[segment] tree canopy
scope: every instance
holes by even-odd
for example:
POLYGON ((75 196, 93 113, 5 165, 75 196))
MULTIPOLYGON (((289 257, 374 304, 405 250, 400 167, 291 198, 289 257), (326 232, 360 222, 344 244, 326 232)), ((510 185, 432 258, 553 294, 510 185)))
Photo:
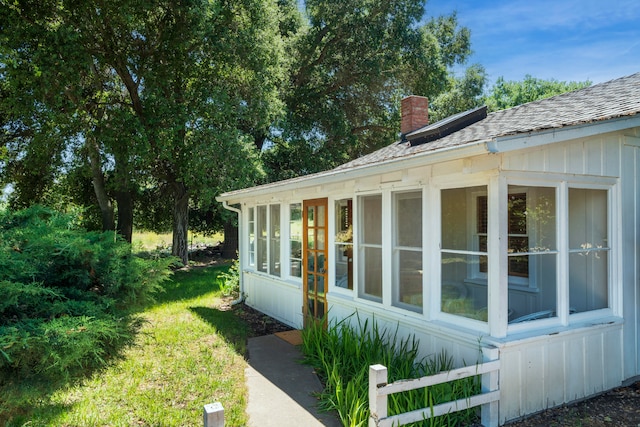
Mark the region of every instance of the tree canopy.
POLYGON ((424 0, 391 0, 384 2, 369 0, 347 0, 339 2, 328 0, 307 0, 301 18, 293 20, 295 29, 287 36, 287 48, 292 58, 287 85, 282 92, 287 114, 272 126, 264 139, 268 144, 263 159, 270 181, 327 169, 372 151, 396 139, 399 131, 399 101, 403 96, 414 94, 434 98, 450 89, 454 83, 449 77, 453 65, 464 63, 471 52, 469 29, 458 26, 456 14, 431 18, 424 23, 424 0))
POLYGON ((547 80, 535 78, 530 75, 526 75, 522 81, 506 81, 503 77, 499 77, 488 93, 484 100, 488 107, 489 111, 495 111, 510 108, 519 105, 590 86, 592 83, 589 81, 580 82, 572 81, 560 81, 553 79, 547 80))
MULTIPOLYGON (((173 2, 160 0, 138 1, 131 0, 78 2, 71 0, 51 0, 42 2, 4 2, 0 14, 4 34, 2 42, 3 83, 16 98, 26 93, 27 111, 16 112, 13 123, 23 123, 41 109, 51 117, 37 121, 37 132, 47 144, 36 152, 44 158, 66 154, 75 161, 82 159, 93 180, 97 198, 107 205, 110 193, 124 195, 118 206, 118 214, 144 188, 155 188, 159 195, 173 199, 174 254, 187 261, 186 236, 189 202, 199 200, 211 203, 218 191, 252 183, 259 170, 251 136, 247 130, 268 127, 280 109, 278 86, 282 79, 282 49, 278 29, 278 7, 267 0, 173 2)), ((33 168, 34 162, 24 160, 34 146, 35 137, 14 139, 9 147, 13 153, 14 167, 33 168), (22 147, 14 142, 24 140, 22 147)), ((29 184, 12 173, 17 189, 30 188, 29 184)))
POLYGON ((450 78, 453 65, 464 64, 471 51, 469 30, 458 25, 456 14, 425 19, 424 0, 344 0, 307 0, 301 8, 296 0, 194 0, 177 2, 166 0, 93 0, 82 3, 76 0, 0 1, 0 89, 3 95, 0 105, 2 149, 0 153, 0 182, 14 184, 12 203, 16 206, 61 199, 55 191, 64 193, 64 199, 97 205, 103 229, 116 229, 130 238, 136 204, 145 210, 140 216, 147 224, 171 224, 174 232, 173 253, 187 262, 186 240, 190 209, 197 209, 192 221, 204 230, 208 221, 229 222, 211 206, 218 192, 326 169, 376 149, 398 137, 399 99, 412 93, 438 101, 443 115, 449 107, 445 94, 453 90, 461 109, 469 99, 476 102, 485 81, 482 67, 471 67, 463 79, 450 78))

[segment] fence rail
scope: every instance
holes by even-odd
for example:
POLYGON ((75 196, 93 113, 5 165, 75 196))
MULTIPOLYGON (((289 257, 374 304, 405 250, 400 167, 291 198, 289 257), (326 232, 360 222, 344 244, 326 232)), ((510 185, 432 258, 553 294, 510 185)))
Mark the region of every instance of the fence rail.
POLYGON ((401 380, 388 384, 388 375, 387 368, 382 365, 371 365, 369 371, 369 400, 370 410, 369 427, 390 427, 400 426, 434 417, 475 407, 482 406, 481 411, 482 424, 486 427, 494 427, 498 425, 498 403, 500 399, 500 391, 498 386, 499 360, 494 360, 473 366, 465 367, 417 379, 401 380), (392 416, 388 416, 387 401, 387 395, 422 388, 461 379, 482 374, 482 393, 470 397, 444 403, 434 406, 392 416))

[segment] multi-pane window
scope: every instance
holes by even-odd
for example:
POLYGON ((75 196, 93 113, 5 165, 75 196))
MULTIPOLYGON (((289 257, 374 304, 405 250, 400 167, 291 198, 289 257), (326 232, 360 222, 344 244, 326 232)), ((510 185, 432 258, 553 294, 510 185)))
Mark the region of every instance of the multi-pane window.
POLYGON ((267 272, 268 267, 267 232, 268 228, 267 223, 267 206, 258 206, 256 209, 256 217, 257 239, 256 237, 257 245, 256 251, 257 253, 257 270, 261 272, 267 272))
MULTIPOLYGON (((529 278, 528 260, 528 256, 515 256, 514 253, 524 253, 528 252, 528 242, 529 238, 528 234, 527 217, 527 192, 510 192, 508 196, 508 243, 510 255, 508 265, 508 273, 512 278, 516 277, 529 278)), ((476 210, 478 243, 480 252, 487 252, 487 214, 488 210, 487 203, 487 195, 481 195, 476 198, 477 205, 476 210)), ((488 268, 485 256, 480 258, 479 272, 486 274, 488 268)))
POLYGON ((336 286, 348 289, 353 289, 353 248, 352 199, 343 199, 335 202, 335 217, 336 221, 335 248, 335 268, 336 286))
POLYGON ((256 240, 255 217, 255 210, 253 207, 248 209, 248 223, 249 245, 249 266, 255 267, 256 263, 256 240))
POLYGON ((360 220, 359 247, 359 264, 358 287, 360 296, 378 301, 382 300, 382 196, 379 194, 375 195, 363 196, 359 198, 359 216, 360 220))
MULTIPOLYGON (((487 186, 447 189, 441 191, 441 248, 440 252, 441 262, 441 310, 446 313, 454 314, 478 320, 487 321, 487 285, 475 283, 468 281, 474 271, 478 271, 481 262, 489 264, 490 254, 485 250, 480 250, 476 224, 470 220, 474 202, 478 195, 487 195, 487 186)), ((490 213, 486 205, 482 206, 476 204, 476 217, 489 218, 490 213)))
POLYGON ((256 267, 258 271, 268 273, 280 277, 280 205, 276 205, 264 206, 257 206, 256 210, 255 227, 257 232, 256 239, 256 267))
POLYGON ((556 232, 557 227, 556 212, 556 189, 552 187, 526 187, 509 185, 508 190, 507 206, 508 214, 508 239, 507 258, 509 274, 509 308, 508 317, 510 322, 514 323, 556 316, 557 302, 557 272, 558 256, 556 232))
POLYGON ((419 312, 422 312, 423 300, 422 275, 423 277, 422 254, 422 191, 417 191, 409 192, 395 193, 393 198, 394 218, 394 227, 393 268, 394 275, 393 292, 393 305, 419 312))
POLYGON ((571 312, 581 312, 605 308, 609 306, 608 288, 609 278, 609 262, 610 246, 608 234, 608 195, 606 190, 570 188, 568 198, 569 222, 569 304, 571 312))
POLYGON ((269 241, 269 273, 276 276, 280 276, 280 237, 280 205, 270 205, 270 215, 269 220, 270 224, 269 241))
POLYGON ((302 206, 300 203, 290 204, 290 218, 289 225, 290 247, 290 275, 296 277, 302 277, 302 206))

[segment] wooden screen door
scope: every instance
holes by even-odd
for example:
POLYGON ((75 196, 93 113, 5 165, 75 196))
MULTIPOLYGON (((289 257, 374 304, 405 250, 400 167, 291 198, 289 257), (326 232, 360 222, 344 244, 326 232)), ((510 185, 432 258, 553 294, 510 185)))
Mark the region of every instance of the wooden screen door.
POLYGON ((328 274, 327 221, 328 214, 327 209, 327 198, 308 200, 303 202, 303 280, 304 286, 303 295, 305 300, 303 305, 305 326, 312 319, 322 319, 326 313, 327 308, 326 299, 326 293, 328 281, 328 274))

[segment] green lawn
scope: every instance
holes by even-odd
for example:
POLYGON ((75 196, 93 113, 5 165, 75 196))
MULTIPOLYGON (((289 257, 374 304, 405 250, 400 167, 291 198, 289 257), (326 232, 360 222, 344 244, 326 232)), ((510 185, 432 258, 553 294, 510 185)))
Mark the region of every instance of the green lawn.
POLYGON ((144 324, 134 346, 125 350, 123 357, 79 384, 60 389, 46 388, 36 391, 24 384, 11 387, 5 384, 0 389, 0 394, 5 396, 0 418, 10 426, 51 426, 202 426, 203 405, 220 401, 225 409, 226 426, 246 426, 246 390, 244 378, 245 361, 243 357, 248 330, 243 322, 230 311, 220 311, 215 308, 220 296, 216 276, 223 267, 212 267, 177 272, 155 305, 142 313, 144 324), (11 411, 11 401, 22 401, 22 409, 11 411), (30 403, 25 410, 24 401, 30 403))
MULTIPOLYGON (((136 247, 149 251, 166 248, 172 244, 172 233, 168 232, 169 233, 158 234, 153 232, 143 231, 134 231, 132 238, 132 244, 136 247)), ((208 245, 213 246, 224 240, 223 234, 217 233, 210 236, 206 236, 199 234, 195 234, 189 231, 188 236, 188 243, 190 246, 203 245, 208 245)))

